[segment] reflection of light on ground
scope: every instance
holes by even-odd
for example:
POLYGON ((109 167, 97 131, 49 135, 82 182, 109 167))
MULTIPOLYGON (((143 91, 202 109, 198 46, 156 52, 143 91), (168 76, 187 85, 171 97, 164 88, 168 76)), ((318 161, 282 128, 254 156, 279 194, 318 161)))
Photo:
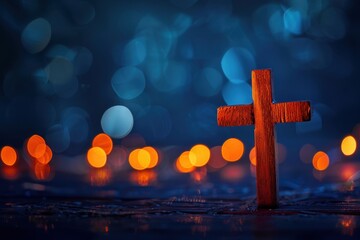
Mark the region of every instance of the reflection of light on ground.
POLYGON ((130 181, 134 184, 141 186, 148 186, 153 184, 156 183, 157 179, 157 173, 153 170, 146 170, 142 171, 133 171, 130 175, 130 181))
POLYGON ((356 228, 356 220, 354 216, 341 216, 338 223, 338 227, 340 227, 342 231, 342 234, 350 236, 353 236, 354 232, 354 231, 356 228))
POLYGON ((112 176, 112 172, 107 168, 102 168, 98 169, 91 169, 90 174, 90 184, 93 186, 106 186, 111 180, 112 176))

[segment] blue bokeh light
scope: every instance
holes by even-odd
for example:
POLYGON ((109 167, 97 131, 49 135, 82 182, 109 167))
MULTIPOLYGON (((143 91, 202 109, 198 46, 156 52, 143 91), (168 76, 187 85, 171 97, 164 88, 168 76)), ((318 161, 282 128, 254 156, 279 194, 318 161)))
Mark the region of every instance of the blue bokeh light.
POLYGON ((222 89, 222 94, 223 98, 227 105, 231 105, 248 104, 252 103, 252 92, 251 88, 249 84, 244 82, 236 84, 228 82, 222 89))
POLYGON ((24 47, 28 52, 33 54, 36 53, 40 52, 47 46, 50 41, 51 37, 51 26, 49 22, 45 19, 43 18, 37 18, 29 23, 24 29, 21 36, 21 40, 24 47))
POLYGON ((101 119, 101 126, 103 131, 110 136, 117 139, 122 138, 128 135, 131 131, 133 127, 134 123, 134 121, 133 116, 131 112, 127 107, 121 105, 118 105, 111 107, 104 112, 101 119))
POLYGON ((111 84, 113 89, 119 98, 127 100, 129 100, 133 99, 137 97, 144 91, 145 87, 145 77, 142 71, 135 67, 123 67, 125 68, 118 69, 114 74, 111 80, 111 84))
POLYGON ((224 73, 227 78, 233 83, 239 83, 243 81, 248 81, 250 78, 251 69, 252 71, 255 67, 255 60, 251 52, 246 49, 242 48, 231 48, 225 53, 221 61, 221 66, 224 73))

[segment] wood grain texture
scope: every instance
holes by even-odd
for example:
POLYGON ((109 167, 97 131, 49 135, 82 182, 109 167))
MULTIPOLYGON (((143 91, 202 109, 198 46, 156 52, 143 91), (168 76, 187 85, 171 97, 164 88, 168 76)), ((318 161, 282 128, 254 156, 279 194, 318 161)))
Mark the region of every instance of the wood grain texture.
POLYGON ((249 125, 253 125, 254 123, 253 106, 254 105, 250 104, 249 105, 235 106, 229 106, 219 107, 217 110, 217 117, 218 125, 221 126, 236 126, 249 125))
POLYGON ((255 137, 255 142, 257 165, 256 164, 257 187, 257 199, 258 207, 263 208, 272 208, 276 207, 278 202, 277 191, 277 168, 275 158, 275 153, 274 124, 272 116, 272 97, 271 74, 271 70, 268 69, 264 70, 256 70, 252 71, 252 85, 253 103, 255 123, 255 129, 254 133, 255 137))
POLYGON ((238 106, 227 106, 218 108, 218 124, 221 126, 232 126, 249 125, 254 124, 256 128, 254 132, 257 164, 256 168, 257 182, 257 200, 259 208, 274 208, 278 205, 277 186, 277 167, 275 159, 275 140, 274 127, 275 123, 298 122, 310 120, 311 116, 310 105, 309 101, 297 102, 273 103, 272 97, 271 72, 268 68, 264 70, 256 70, 252 71, 252 88, 253 104, 238 106))
POLYGON ((292 102, 278 103, 274 103, 272 106, 272 116, 273 122, 277 123, 298 122, 309 121, 311 117, 310 105, 310 101, 304 101, 302 102, 292 102))

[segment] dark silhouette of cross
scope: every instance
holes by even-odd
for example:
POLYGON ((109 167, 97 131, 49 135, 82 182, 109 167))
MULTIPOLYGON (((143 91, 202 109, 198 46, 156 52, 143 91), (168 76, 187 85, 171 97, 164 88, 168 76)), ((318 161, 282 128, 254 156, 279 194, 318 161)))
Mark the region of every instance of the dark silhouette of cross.
POLYGON ((253 104, 245 105, 228 106, 218 107, 217 114, 218 124, 221 126, 230 126, 255 125, 255 129, 254 133, 257 164, 256 163, 257 193, 257 202, 259 208, 272 208, 276 207, 278 203, 277 190, 277 168, 275 158, 275 148, 274 123, 296 122, 309 121, 311 117, 310 105, 310 101, 295 102, 273 103, 272 97, 271 74, 271 69, 265 69, 263 70, 252 70, 252 92, 253 104))

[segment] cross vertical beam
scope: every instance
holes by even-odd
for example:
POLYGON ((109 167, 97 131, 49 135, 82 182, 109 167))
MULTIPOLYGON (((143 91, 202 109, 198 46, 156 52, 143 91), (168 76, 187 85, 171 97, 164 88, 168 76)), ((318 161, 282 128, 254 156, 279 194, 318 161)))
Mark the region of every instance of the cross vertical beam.
POLYGON ((253 104, 234 106, 227 106, 219 107, 217 112, 218 122, 219 126, 228 126, 255 125, 255 129, 254 133, 255 139, 256 157, 257 197, 258 207, 263 208, 272 208, 276 207, 278 203, 277 194, 277 167, 275 157, 275 143, 274 124, 279 123, 296 122, 309 121, 311 117, 310 106, 310 102, 306 101, 295 102, 273 103, 272 97, 271 74, 270 68, 263 70, 252 70, 252 90, 253 104))
POLYGON ((256 153, 257 162, 256 166, 257 182, 257 199, 259 207, 271 208, 277 206, 277 170, 275 158, 274 130, 274 126, 272 114, 272 97, 271 74, 270 70, 256 70, 252 71, 252 85, 253 89, 252 93, 253 99, 253 107, 254 117, 256 122, 255 127, 254 134, 256 153))

